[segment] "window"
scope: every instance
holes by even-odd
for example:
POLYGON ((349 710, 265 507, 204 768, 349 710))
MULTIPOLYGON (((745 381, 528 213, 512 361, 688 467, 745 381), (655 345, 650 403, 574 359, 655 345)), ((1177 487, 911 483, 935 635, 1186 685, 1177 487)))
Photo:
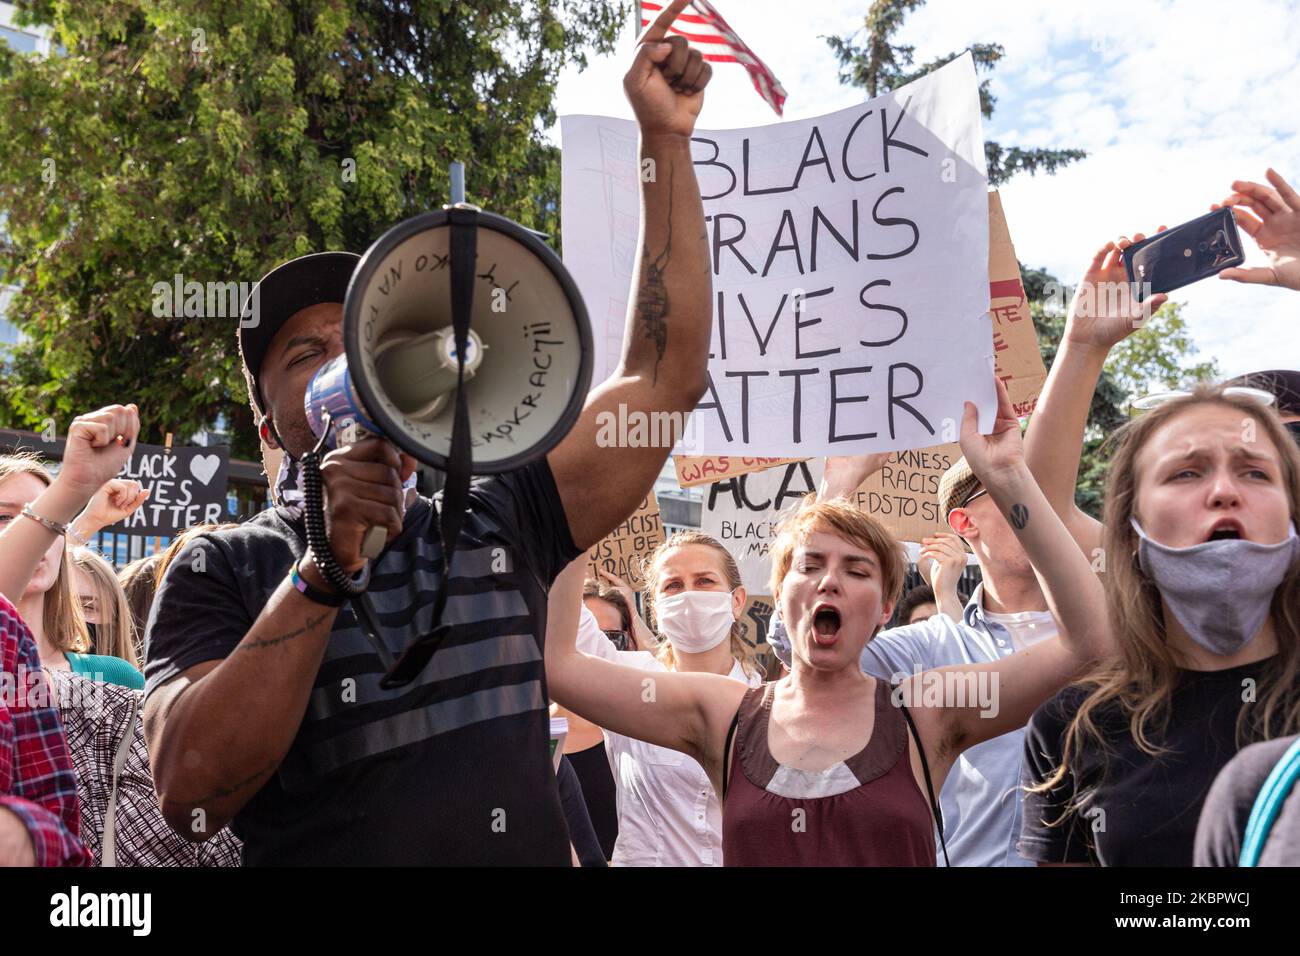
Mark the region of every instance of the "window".
POLYGON ((0 26, 0 38, 6 41, 15 51, 26 53, 34 52, 38 49, 39 37, 7 27, 0 26))

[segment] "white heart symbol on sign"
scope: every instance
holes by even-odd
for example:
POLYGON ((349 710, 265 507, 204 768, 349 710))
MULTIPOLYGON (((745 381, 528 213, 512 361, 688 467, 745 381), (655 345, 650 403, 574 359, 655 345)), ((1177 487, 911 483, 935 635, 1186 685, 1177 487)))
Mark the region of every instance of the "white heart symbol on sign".
POLYGON ((200 480, 203 484, 207 485, 218 470, 220 459, 217 454, 202 456, 197 456, 191 460, 190 469, 193 476, 200 480))

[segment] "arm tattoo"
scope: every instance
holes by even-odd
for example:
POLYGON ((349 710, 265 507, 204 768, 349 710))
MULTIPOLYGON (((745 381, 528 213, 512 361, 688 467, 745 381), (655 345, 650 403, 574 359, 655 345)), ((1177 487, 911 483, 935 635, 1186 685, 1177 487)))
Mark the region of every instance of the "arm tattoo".
POLYGON ((313 629, 337 611, 333 609, 328 609, 315 618, 308 617, 302 627, 280 635, 265 638, 257 637, 249 641, 242 642, 237 646, 236 651, 259 650, 279 645, 297 638, 313 629))
POLYGON ((669 306, 668 294, 663 275, 669 260, 672 231, 673 168, 669 167, 667 239, 663 250, 658 257, 652 258, 648 246, 643 249, 642 271, 637 296, 636 310, 643 337, 653 340, 656 350, 653 385, 657 385, 657 372, 667 347, 668 329, 665 319, 669 306))
POLYGON ((233 795, 274 772, 279 767, 279 760, 266 765, 248 777, 226 788, 220 789, 191 804, 194 809, 201 809, 207 804, 233 795))
POLYGON ((1016 530, 1022 530, 1027 526, 1029 519, 1029 512, 1026 506, 1018 503, 1012 506, 1009 515, 1010 522, 1016 530))

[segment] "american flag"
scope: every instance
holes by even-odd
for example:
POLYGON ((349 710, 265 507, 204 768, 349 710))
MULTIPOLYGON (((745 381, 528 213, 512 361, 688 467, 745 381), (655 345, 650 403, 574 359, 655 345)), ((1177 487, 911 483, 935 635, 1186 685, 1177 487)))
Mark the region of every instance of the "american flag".
MULTIPOLYGON (((669 32, 684 37, 700 50, 705 60, 717 63, 740 63, 749 73, 755 89, 780 117, 787 93, 768 67, 763 63, 726 22, 709 0, 692 0, 687 9, 696 12, 680 14, 669 32)), ((643 0, 641 23, 643 28, 662 12, 665 3, 643 0)))

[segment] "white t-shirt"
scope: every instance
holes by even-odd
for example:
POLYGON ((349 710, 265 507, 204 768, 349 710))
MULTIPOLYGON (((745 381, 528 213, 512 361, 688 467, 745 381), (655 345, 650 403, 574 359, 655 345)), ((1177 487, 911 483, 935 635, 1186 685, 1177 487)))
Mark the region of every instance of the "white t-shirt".
MULTIPOLYGON (((695 760, 682 753, 605 730, 606 749, 617 790, 618 835, 611 864, 617 866, 722 866, 720 803, 705 772, 695 760)), ((577 644, 578 650, 609 661, 649 671, 667 670, 649 651, 617 651, 585 606, 581 612, 577 644)), ((737 660, 728 676, 755 687, 762 680, 757 674, 748 679, 737 660)))

